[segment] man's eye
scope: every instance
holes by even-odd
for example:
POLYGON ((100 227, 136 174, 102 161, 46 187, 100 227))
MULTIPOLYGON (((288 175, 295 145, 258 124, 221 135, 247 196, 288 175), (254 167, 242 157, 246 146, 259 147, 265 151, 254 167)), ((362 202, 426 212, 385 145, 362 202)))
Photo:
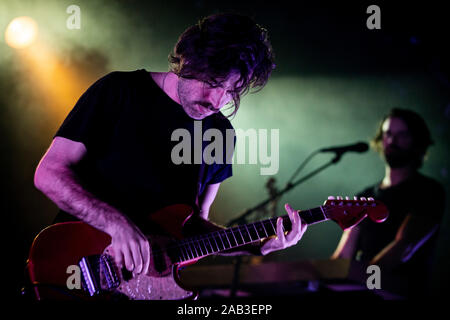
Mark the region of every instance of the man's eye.
POLYGON ((211 83, 206 83, 206 85, 207 87, 213 89, 213 88, 217 88, 221 85, 217 84, 211 83))

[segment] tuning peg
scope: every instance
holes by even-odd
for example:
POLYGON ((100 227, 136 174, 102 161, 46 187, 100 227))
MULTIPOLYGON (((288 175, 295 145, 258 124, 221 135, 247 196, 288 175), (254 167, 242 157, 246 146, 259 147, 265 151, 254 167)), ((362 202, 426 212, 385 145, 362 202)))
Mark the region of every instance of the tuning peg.
POLYGON ((333 196, 328 196, 328 200, 335 200, 335 197, 333 196))
POLYGON ((360 200, 363 201, 367 201, 366 197, 360 197, 360 200))
POLYGON ((343 200, 343 197, 341 196, 337 196, 337 200, 343 200))
POLYGON ((354 195, 353 200, 358 201, 358 197, 356 195, 355 197, 354 195))
POLYGON ((374 201, 374 198, 370 197, 366 199, 369 201, 374 201))

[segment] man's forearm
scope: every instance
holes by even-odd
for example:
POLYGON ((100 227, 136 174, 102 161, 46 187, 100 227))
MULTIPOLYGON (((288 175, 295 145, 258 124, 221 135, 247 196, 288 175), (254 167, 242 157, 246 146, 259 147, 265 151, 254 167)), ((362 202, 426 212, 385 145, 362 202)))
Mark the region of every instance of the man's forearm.
POLYGON ((44 193, 49 198, 61 209, 71 214, 77 218, 106 233, 110 233, 110 227, 113 222, 127 219, 118 210, 97 198, 82 187, 73 171, 68 168, 39 168, 39 177, 35 186, 44 193))

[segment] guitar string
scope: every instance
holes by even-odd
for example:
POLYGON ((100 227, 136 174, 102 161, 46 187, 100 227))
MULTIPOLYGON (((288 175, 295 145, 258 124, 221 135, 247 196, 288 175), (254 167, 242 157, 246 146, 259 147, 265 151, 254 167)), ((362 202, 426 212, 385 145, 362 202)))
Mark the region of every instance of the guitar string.
MULTIPOLYGON (((203 253, 201 246, 200 241, 204 241, 213 239, 217 239, 217 234, 222 240, 222 236, 225 235, 230 243, 231 247, 230 248, 226 248, 224 243, 222 250, 219 245, 215 246, 220 250, 217 252, 230 249, 253 242, 253 241, 246 243, 240 244, 236 239, 236 246, 233 246, 228 238, 230 234, 234 235, 235 231, 241 231, 247 225, 242 225, 231 228, 217 231, 195 236, 175 242, 174 244, 168 246, 163 249, 155 250, 152 255, 158 256, 165 253, 170 249, 174 249, 189 246, 190 251, 192 252, 191 256, 194 256, 194 251, 195 250, 197 256, 196 258, 212 254, 217 251, 215 251, 212 244, 209 245, 213 251, 213 253, 208 252, 207 244, 203 245, 206 250, 207 254, 198 255, 196 244, 198 247, 200 252, 203 253), (194 250, 190 246, 190 245, 194 245, 194 250), (220 235, 221 232, 225 234, 220 235), (235 229, 234 231, 231 229, 235 229)), ((273 228, 272 221, 280 217, 275 217, 277 218, 273 218, 255 222, 250 224, 256 225, 257 223, 262 224, 265 229, 265 224, 270 223, 273 228)), ((331 218, 326 214, 332 211, 337 207, 329 206, 322 206, 324 209, 325 217, 324 221, 331 218)), ((265 237, 259 237, 258 230, 256 230, 256 226, 254 226, 257 235, 259 240, 265 237)), ((284 220, 288 218, 288 215, 280 216, 284 220)), ((300 210, 300 212, 304 212, 309 210, 300 210)), ((251 240, 250 232, 249 232, 249 237, 251 240)), ((192 260, 190 258, 184 261, 192 260)), ((189 257, 189 253, 185 255, 189 257)), ((363 208, 367 206, 361 206, 363 208)), ((267 229, 265 232, 267 233, 267 229)))
MULTIPOLYGON (((236 246, 232 246, 229 248, 225 248, 225 244, 223 244, 223 249, 219 249, 219 245, 215 245, 220 251, 215 251, 210 241, 211 239, 215 240, 219 237, 221 240, 223 235, 224 235, 228 238, 230 232, 233 236, 236 231, 239 231, 248 225, 240 225, 232 228, 212 232, 187 238, 182 240, 177 241, 170 245, 162 249, 157 249, 152 251, 152 255, 158 257, 163 254, 166 254, 169 249, 176 249, 192 245, 194 245, 194 250, 191 249, 192 254, 190 255, 194 256, 194 251, 195 249, 197 256, 197 258, 225 250, 227 250, 253 242, 253 241, 246 243, 243 236, 244 244, 239 244, 236 238, 236 246), (213 253, 209 253, 206 243, 204 246, 206 250, 207 254, 198 255, 197 249, 195 246, 198 245, 201 253, 203 253, 201 247, 200 241, 205 241, 208 240, 213 253), (225 234, 221 235, 220 235, 221 232, 225 234)), ((248 224, 262 224, 265 229, 265 223, 269 223, 273 226, 272 221, 277 219, 280 217, 284 220, 288 218, 288 215, 284 215, 248 224)), ((321 206, 326 219, 320 221, 329 220, 328 213, 337 210, 335 206, 321 206)), ((313 208, 309 210, 299 210, 299 212, 304 212, 314 210, 313 208)), ((372 208, 367 206, 361 206, 358 208, 372 208)), ((254 225, 256 233, 259 238, 258 231, 254 225)), ((195 259, 195 258, 190 258, 184 261, 195 259)), ((251 240, 250 232, 248 230, 249 237, 251 240)), ((316 211, 321 207, 317 207, 316 211)), ((189 253, 185 255, 189 257, 189 253)), ((265 237, 260 237, 259 240, 265 237)), ((354 206, 347 208, 354 208, 354 206)), ((230 240, 227 241, 231 244, 230 240)), ((267 230, 265 230, 266 234, 267 230)))

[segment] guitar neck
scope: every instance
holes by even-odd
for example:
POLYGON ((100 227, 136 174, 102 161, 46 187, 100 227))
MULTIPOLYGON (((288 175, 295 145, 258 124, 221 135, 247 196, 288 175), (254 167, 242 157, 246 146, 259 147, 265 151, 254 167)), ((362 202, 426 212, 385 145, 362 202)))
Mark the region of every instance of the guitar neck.
MULTIPOLYGON (((172 252, 176 262, 182 262, 196 259, 228 250, 258 241, 276 234, 276 222, 279 217, 273 218, 238 226, 188 238, 178 241, 176 245, 171 248, 177 252, 172 252)), ((319 207, 299 212, 300 217, 309 225, 328 220, 329 219, 326 213, 326 209, 323 205, 319 207)), ((283 226, 285 231, 290 231, 292 226, 288 215, 280 216, 283 220, 283 226)))

